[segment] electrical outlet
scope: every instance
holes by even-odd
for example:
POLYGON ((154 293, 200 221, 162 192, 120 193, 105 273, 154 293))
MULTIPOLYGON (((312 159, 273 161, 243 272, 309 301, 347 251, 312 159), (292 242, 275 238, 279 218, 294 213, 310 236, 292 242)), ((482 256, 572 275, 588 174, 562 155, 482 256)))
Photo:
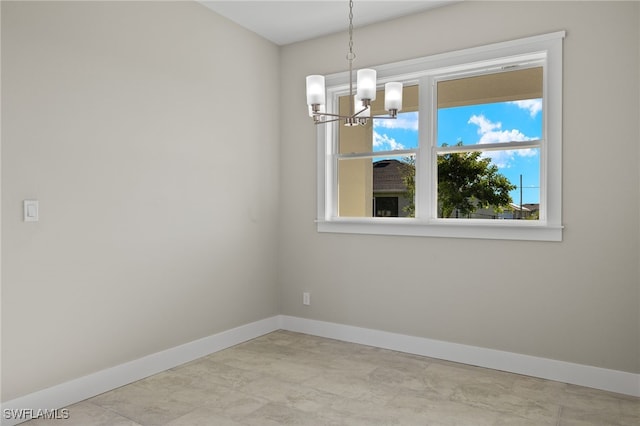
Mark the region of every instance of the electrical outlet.
POLYGON ((303 304, 306 305, 310 305, 310 293, 308 292, 303 292, 303 304))

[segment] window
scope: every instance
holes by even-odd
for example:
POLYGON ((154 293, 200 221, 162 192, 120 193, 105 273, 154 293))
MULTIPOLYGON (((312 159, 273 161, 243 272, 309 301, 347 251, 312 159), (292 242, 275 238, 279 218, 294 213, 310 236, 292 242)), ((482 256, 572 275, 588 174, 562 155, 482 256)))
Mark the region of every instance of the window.
MULTIPOLYGON (((318 231, 377 234, 560 241, 562 237, 561 214, 561 169, 562 41, 565 32, 560 32, 378 67, 379 84, 394 80, 404 82, 403 107, 396 120, 372 119, 366 126, 346 127, 337 122, 318 126, 318 231)), ((349 106, 347 73, 327 77, 327 107, 335 110, 334 105, 343 110, 349 106)), ((383 91, 372 104, 372 114, 383 114, 383 91)))
MULTIPOLYGON (((337 152, 334 154, 337 161, 337 217, 405 217, 409 206, 414 205, 415 201, 407 185, 407 179, 414 174, 414 167, 410 166, 414 161, 418 146, 417 124, 418 116, 418 85, 410 85, 403 89, 404 108, 396 120, 372 119, 364 126, 356 126, 352 127, 338 126, 337 152), (380 198, 396 198, 396 204, 401 204, 403 209, 379 209, 380 198), (389 138, 383 131, 393 129, 394 138, 389 138), (374 202, 374 209, 369 208, 374 202)), ((380 90, 371 106, 373 115, 384 114, 384 91, 380 90)), ((347 114, 349 110, 349 96, 339 96, 339 109, 341 114, 347 114)))
POLYGON ((525 204, 532 208, 540 204, 540 158, 542 142, 543 94, 543 61, 533 61, 522 65, 511 65, 502 69, 479 73, 473 70, 470 76, 450 78, 446 76, 436 79, 437 119, 436 154, 432 160, 437 171, 437 218, 474 218, 479 219, 540 220, 525 204))

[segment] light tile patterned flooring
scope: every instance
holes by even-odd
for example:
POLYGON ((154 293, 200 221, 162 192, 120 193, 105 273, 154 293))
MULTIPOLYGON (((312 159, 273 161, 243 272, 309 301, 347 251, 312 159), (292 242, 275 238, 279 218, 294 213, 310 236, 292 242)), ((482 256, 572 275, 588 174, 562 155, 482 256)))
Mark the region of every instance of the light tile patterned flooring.
POLYGON ((640 426, 640 399, 612 393, 365 346, 285 331, 277 331, 70 406, 68 420, 32 420, 27 426, 144 426, 319 425, 351 425, 516 426, 640 426))

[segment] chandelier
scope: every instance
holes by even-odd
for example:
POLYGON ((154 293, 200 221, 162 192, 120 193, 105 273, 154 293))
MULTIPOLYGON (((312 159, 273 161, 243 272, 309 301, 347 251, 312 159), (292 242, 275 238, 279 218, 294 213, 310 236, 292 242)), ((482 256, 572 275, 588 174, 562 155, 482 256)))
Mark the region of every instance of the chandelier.
MULTIPOLYGON (((357 71, 357 82, 355 94, 353 88, 353 61, 356 56, 353 50, 353 0, 349 0, 349 51, 346 56, 349 66, 349 115, 343 115, 326 112, 326 102, 325 77, 321 75, 310 75, 306 77, 306 94, 309 114, 314 120, 314 124, 321 124, 340 120, 344 120, 345 126, 365 125, 371 117, 371 102, 376 99, 377 85, 376 79, 377 75, 376 70, 370 69, 362 69, 357 71)), ((385 84, 385 108, 389 116, 373 116, 377 119, 395 119, 402 106, 403 83, 391 82, 385 84)))

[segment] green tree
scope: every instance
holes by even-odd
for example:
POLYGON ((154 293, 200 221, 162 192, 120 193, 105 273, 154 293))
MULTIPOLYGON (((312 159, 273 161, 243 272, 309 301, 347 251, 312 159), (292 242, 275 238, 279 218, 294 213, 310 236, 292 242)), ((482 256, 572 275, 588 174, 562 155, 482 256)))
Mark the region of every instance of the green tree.
MULTIPOLYGON (((480 152, 464 152, 462 153, 452 153, 438 156, 438 216, 448 218, 455 214, 464 217, 469 215, 478 209, 492 206, 497 209, 502 209, 509 206, 512 201, 509 192, 516 188, 506 177, 498 172, 498 167, 491 163, 491 158, 482 158, 480 152)), ((410 205, 404 209, 412 217, 415 212, 415 161, 412 157, 404 160, 406 165, 403 170, 403 180, 407 188, 405 195, 410 201, 410 205)), ((462 142, 458 142, 459 147, 464 144, 462 142)))
POLYGON ((400 167, 400 171, 404 185, 406 186, 406 190, 403 196, 410 202, 402 208, 407 215, 407 217, 415 217, 415 157, 412 156, 404 158, 400 167))

